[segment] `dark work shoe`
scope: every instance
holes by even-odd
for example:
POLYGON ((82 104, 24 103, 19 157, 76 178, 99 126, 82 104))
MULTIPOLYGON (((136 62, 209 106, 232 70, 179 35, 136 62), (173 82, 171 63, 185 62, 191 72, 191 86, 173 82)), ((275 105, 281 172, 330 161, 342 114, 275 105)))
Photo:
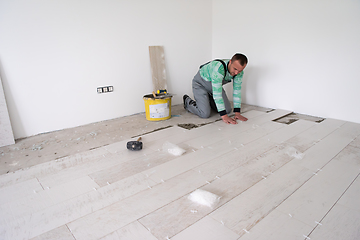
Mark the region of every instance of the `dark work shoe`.
POLYGON ((189 96, 185 94, 183 97, 184 110, 185 108, 186 110, 186 100, 191 97, 189 97, 189 96))
POLYGON ((192 106, 196 106, 196 102, 189 97, 188 95, 184 95, 183 98, 184 105, 184 109, 188 110, 187 109, 187 106, 192 105, 192 106))

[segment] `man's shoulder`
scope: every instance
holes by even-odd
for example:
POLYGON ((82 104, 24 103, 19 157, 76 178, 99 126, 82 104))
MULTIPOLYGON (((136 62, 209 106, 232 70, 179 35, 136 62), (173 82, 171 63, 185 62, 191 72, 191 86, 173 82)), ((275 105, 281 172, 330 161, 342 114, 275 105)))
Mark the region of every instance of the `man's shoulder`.
POLYGON ((229 59, 216 59, 212 61, 211 60, 210 66, 213 70, 217 71, 223 74, 229 61, 229 59))

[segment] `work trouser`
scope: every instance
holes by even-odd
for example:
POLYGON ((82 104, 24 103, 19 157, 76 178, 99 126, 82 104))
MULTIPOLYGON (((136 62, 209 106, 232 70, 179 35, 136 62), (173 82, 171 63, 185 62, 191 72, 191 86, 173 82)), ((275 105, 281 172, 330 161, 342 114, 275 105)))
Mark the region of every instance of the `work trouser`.
MULTIPOLYGON (((186 109, 190 112, 197 115, 202 118, 209 118, 211 114, 211 108, 218 112, 216 105, 213 98, 212 89, 212 82, 204 80, 201 76, 199 70, 192 81, 193 94, 195 99, 196 104, 187 104, 186 109)), ((226 93, 224 89, 222 89, 222 96, 227 114, 231 113, 231 105, 227 97, 226 93)), ((227 83, 229 82, 223 82, 223 85, 227 83)))

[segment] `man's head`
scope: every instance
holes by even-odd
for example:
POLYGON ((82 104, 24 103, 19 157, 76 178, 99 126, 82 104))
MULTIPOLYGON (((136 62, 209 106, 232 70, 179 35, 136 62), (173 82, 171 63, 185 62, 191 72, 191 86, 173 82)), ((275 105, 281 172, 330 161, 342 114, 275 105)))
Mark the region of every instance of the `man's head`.
POLYGON ((240 73, 246 66, 248 62, 248 60, 246 56, 242 54, 238 53, 236 53, 229 62, 228 69, 229 72, 231 76, 234 76, 240 73))

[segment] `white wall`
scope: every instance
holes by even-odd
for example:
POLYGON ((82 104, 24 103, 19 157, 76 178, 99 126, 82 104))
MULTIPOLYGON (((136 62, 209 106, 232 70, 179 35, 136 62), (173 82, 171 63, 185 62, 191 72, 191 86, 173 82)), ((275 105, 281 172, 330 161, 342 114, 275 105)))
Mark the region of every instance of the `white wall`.
POLYGON ((360 101, 360 73, 357 69, 360 53, 360 2, 355 0, 310 0, 296 1, 274 0, 270 1, 260 0, 247 1, 229 0, 198 0, 154 0, 150 1, 140 0, 79 0, 75 1, 67 0, 0 0, 0 71, 15 138, 19 138, 137 113, 145 111, 142 96, 152 90, 148 45, 164 45, 169 91, 177 94, 173 99, 173 104, 181 104, 183 93, 191 93, 191 79, 198 69, 198 65, 212 58, 229 58, 236 52, 244 52, 251 60, 245 71, 243 90, 243 102, 267 107, 280 108, 311 115, 341 119, 360 123, 360 113, 356 110, 360 101), (114 93, 96 94, 96 87, 114 85, 114 93))
POLYGON ((230 57, 236 52, 243 52, 249 57, 249 64, 245 70, 243 89, 243 102, 260 106, 285 109, 310 115, 340 119, 360 123, 360 113, 359 109, 360 97, 360 73, 359 69, 360 57, 360 1, 354 0, 305 0, 299 1, 277 0, 254 0, 250 1, 226 0, 213 0, 213 58, 223 58, 230 57))
POLYGON ((168 90, 176 95, 173 99, 173 104, 182 103, 182 95, 186 92, 191 93, 191 80, 200 64, 211 58, 211 32, 212 4, 207 0, 154 0, 150 1, 140 0, 51 0, 0 0, 0 71, 15 138, 25 137, 45 132, 77 126, 145 111, 142 96, 152 91, 151 73, 148 46, 153 45, 164 45, 168 84, 168 90), (114 85, 114 93, 96 94, 96 87, 114 85))

